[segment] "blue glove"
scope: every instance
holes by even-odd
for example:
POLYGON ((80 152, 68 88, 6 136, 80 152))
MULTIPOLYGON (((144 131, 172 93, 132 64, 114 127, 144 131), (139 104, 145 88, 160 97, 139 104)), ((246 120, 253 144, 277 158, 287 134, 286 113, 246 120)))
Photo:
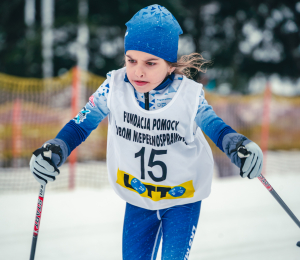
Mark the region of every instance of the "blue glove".
POLYGON ((243 178, 247 177, 250 179, 257 177, 261 174, 262 170, 263 162, 263 154, 259 146, 244 136, 240 134, 236 133, 231 133, 224 136, 222 144, 225 154, 230 158, 232 163, 233 163, 240 168, 240 174, 243 178))
POLYGON ((40 148, 34 151, 29 164, 30 165, 30 169, 35 179, 41 184, 45 185, 49 181, 54 181, 56 177, 60 172, 58 167, 61 166, 66 159, 68 152, 66 144, 62 140, 58 139, 52 139, 47 142, 40 148))
POLYGON ((34 151, 30 161, 30 169, 35 179, 41 184, 45 185, 49 181, 54 181, 56 176, 60 173, 60 172, 56 166, 56 164, 51 160, 54 158, 54 154, 58 155, 60 159, 59 163, 60 162, 62 158, 61 152, 62 153, 60 146, 52 144, 46 143, 40 148, 34 151))

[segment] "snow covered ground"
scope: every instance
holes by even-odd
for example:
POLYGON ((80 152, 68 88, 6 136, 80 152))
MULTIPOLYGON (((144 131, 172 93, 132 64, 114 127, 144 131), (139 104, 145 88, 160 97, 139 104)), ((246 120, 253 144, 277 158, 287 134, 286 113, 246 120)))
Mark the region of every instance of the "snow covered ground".
MULTIPOLYGON (((300 260, 300 248, 296 247, 296 242, 300 240, 300 230, 280 206, 258 180, 250 180, 237 177, 222 179, 214 179, 211 196, 203 201, 198 228, 192 249, 190 260, 282 260, 300 260)), ((65 259, 80 260, 84 259, 91 260, 121 260, 122 248, 121 250, 122 227, 125 204, 109 187, 98 190, 94 189, 77 189, 73 191, 57 192, 46 189, 45 199, 35 260, 58 260, 65 259)), ((38 190, 32 193, 0 194, 0 259, 11 260, 29 259, 38 190)), ((280 175, 276 174, 266 175, 267 179, 299 219, 300 217, 300 174, 284 172, 280 175)))

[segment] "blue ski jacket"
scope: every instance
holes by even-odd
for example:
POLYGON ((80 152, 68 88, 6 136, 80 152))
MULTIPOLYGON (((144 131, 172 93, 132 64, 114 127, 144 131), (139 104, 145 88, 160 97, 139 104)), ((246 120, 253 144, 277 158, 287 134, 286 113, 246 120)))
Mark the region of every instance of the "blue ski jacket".
MULTIPOLYGON (((85 107, 79 112, 77 116, 68 122, 55 137, 62 140, 66 143, 68 150, 68 154, 86 139, 93 130, 97 128, 99 124, 110 112, 107 106, 107 96, 110 90, 111 72, 109 72, 106 79, 103 83, 91 97, 85 107)), ((219 117, 215 113, 212 108, 208 103, 205 98, 203 89, 201 90, 198 108, 195 120, 196 123, 207 136, 224 152, 222 145, 222 142, 225 135, 231 133, 237 133, 219 117)), ((157 110, 167 105, 172 99, 176 93, 184 76, 174 73, 169 76, 156 88, 149 92, 149 110, 157 110)), ((139 93, 134 89, 136 100, 141 108, 145 108, 145 97, 144 93, 139 93)), ((126 75, 124 81, 130 83, 126 75)))

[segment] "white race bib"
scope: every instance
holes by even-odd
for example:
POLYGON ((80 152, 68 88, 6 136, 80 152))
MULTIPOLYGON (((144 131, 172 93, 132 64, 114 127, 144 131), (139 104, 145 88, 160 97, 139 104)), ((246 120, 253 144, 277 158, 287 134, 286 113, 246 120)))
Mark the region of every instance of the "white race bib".
POLYGON ((195 82, 184 77, 175 96, 166 106, 158 110, 148 111, 141 108, 135 98, 133 86, 124 80, 126 67, 113 72, 110 87, 107 104, 110 110, 107 149, 107 160, 109 180, 116 193, 122 198, 129 203, 146 209, 155 210, 199 201, 209 196, 211 187, 213 168, 213 159, 211 150, 199 127, 194 130, 195 126, 194 120, 196 115, 199 101, 199 96, 202 86, 195 82))

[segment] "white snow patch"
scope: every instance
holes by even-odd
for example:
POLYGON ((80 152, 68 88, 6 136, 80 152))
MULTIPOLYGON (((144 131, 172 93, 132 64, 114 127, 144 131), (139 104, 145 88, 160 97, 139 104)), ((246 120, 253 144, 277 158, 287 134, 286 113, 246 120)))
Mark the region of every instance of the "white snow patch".
MULTIPOLYGON (((300 249, 296 247, 296 242, 300 240, 299 228, 295 224, 258 180, 250 180, 237 177, 222 179, 214 179, 211 196, 203 201, 201 213, 196 235, 193 245, 190 260, 200 259, 205 260, 280 260, 284 259, 295 260, 300 258, 300 249)), ((125 206, 125 202, 118 197, 110 188, 103 188, 98 190, 80 189, 70 192, 54 192, 46 189, 41 224, 36 253, 36 259, 51 260, 70 259, 75 260, 92 259, 118 260, 122 259, 122 229, 125 206)), ((0 259, 16 260, 29 258, 36 205, 38 193, 38 188, 36 192, 20 194, 0 194, 0 259)), ((286 172, 282 172, 278 174, 267 174, 266 178, 298 218, 300 217, 300 175, 286 172)))

